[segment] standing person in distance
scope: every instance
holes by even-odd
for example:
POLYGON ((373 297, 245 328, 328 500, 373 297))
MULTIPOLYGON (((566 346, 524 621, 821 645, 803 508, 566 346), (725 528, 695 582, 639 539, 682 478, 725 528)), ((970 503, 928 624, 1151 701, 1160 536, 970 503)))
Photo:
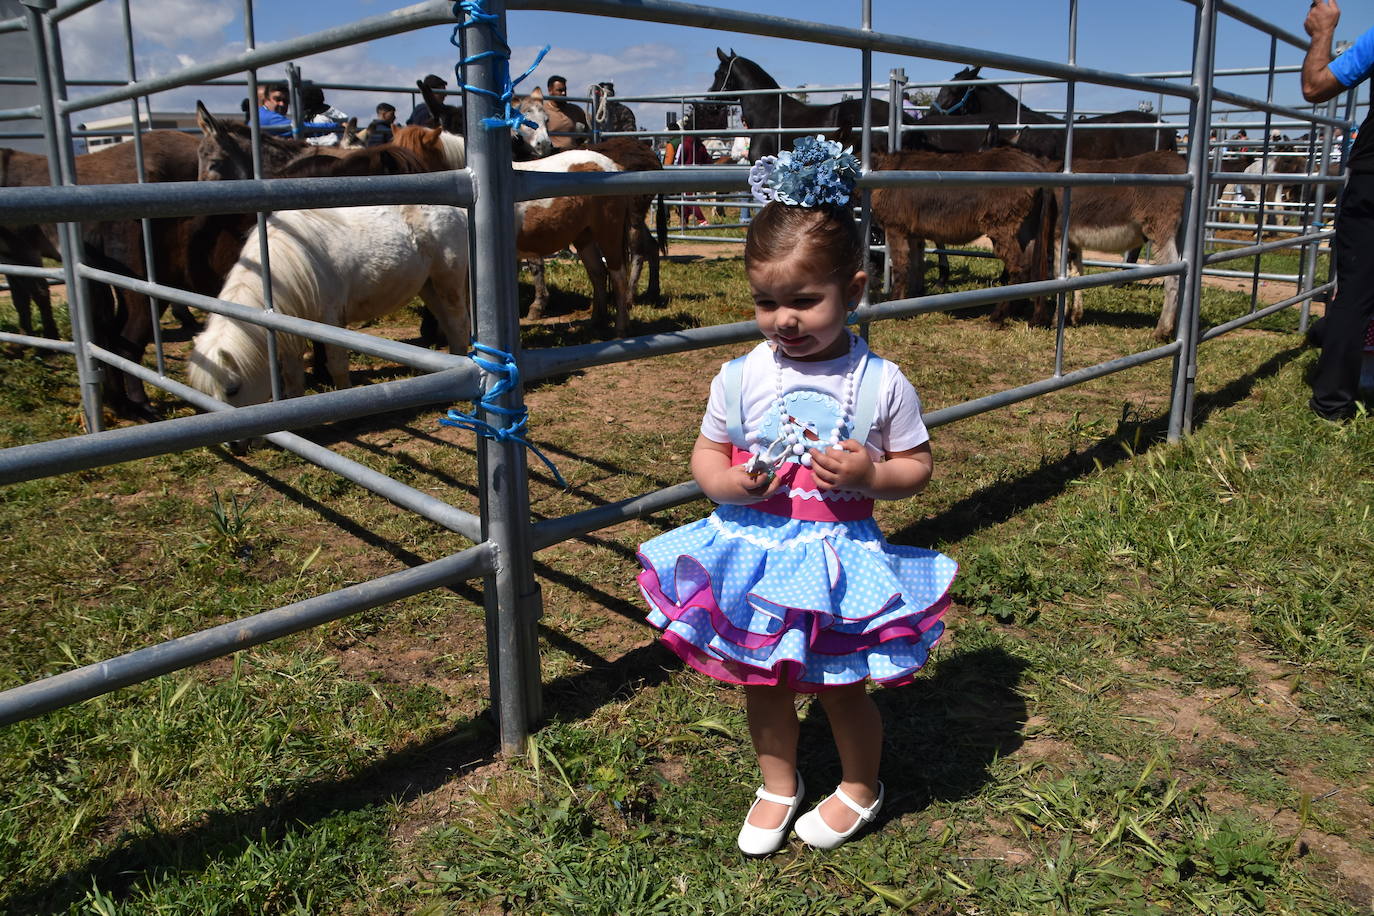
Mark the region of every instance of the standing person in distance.
POLYGON ((368 124, 366 143, 368 147, 378 146, 390 142, 393 137, 393 129, 397 111, 393 105, 384 102, 378 104, 375 109, 376 117, 368 124))
MULTIPOLYGON (((1338 207, 1333 244, 1337 283, 1336 295, 1328 305, 1323 323, 1323 344, 1313 379, 1309 407, 1318 417, 1339 422, 1353 418, 1357 412, 1357 398, 1365 332, 1374 314, 1374 243, 1374 131, 1366 130, 1374 119, 1373 111, 1366 118, 1346 161, 1347 179, 1338 207)), ((1374 28, 1365 31, 1343 55, 1332 60, 1332 42, 1341 11, 1335 0, 1313 0, 1303 25, 1312 39, 1302 67, 1302 90, 1305 100, 1316 103, 1328 100, 1365 80, 1374 69, 1374 28)))
MULTIPOLYGON (((429 110, 428 105, 423 101, 419 101, 414 107, 406 122, 406 125, 430 128, 441 126, 437 116, 429 110)), ((426 75, 421 82, 427 87, 437 92, 445 90, 448 83, 441 77, 432 73, 426 75)))
POLYGON ((746 355, 724 364, 715 378, 691 461, 692 476, 717 507, 710 516, 642 544, 638 581, 666 645, 697 671, 744 688, 749 728, 763 783, 738 835, 738 847, 749 856, 769 855, 784 846, 790 826, 811 847, 832 849, 854 838, 879 812, 886 792, 878 777, 883 740, 881 715, 865 684, 898 685, 913 680, 941 633, 955 562, 935 551, 887 543, 871 516, 875 499, 907 499, 923 490, 932 473, 931 451, 917 393, 895 365, 878 357, 845 326, 866 285, 866 248, 849 205, 859 163, 837 144, 808 136, 781 157, 763 157, 751 172, 751 186, 766 205, 749 225, 744 261, 763 341, 746 355), (795 703, 797 692, 816 693, 829 721, 842 766, 842 780, 835 792, 798 819, 806 789, 797 766, 799 726, 795 703))

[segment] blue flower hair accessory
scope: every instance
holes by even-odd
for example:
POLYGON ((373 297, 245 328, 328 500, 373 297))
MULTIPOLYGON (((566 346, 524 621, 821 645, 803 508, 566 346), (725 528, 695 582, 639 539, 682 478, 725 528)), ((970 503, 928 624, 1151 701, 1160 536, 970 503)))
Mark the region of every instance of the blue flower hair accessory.
POLYGON ((799 138, 791 151, 783 151, 780 155, 761 157, 751 169, 749 177, 750 188, 755 199, 765 203, 775 201, 794 206, 815 207, 826 205, 847 206, 859 176, 859 163, 852 153, 852 149, 818 135, 799 138))

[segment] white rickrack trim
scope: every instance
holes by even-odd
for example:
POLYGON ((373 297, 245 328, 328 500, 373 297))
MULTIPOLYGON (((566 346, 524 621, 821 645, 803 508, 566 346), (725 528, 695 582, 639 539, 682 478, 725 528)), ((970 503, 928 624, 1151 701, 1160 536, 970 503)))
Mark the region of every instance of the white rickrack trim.
POLYGON ((758 547, 770 550, 788 546, 808 544, 834 537, 840 538, 876 553, 883 553, 883 544, 877 540, 860 540, 852 537, 844 527, 834 526, 816 529, 784 539, 775 539, 753 534, 741 529, 730 530, 717 516, 713 514, 707 517, 712 526, 726 537, 742 539, 758 547))
POLYGON ((812 500, 829 501, 858 501, 867 498, 855 491, 844 491, 840 490, 820 491, 816 489, 807 489, 787 487, 786 492, 789 497, 812 500))

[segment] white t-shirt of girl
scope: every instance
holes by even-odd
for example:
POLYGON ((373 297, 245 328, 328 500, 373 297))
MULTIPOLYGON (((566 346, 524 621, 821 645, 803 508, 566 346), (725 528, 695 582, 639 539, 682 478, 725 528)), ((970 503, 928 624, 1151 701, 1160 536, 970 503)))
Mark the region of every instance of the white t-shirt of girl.
MULTIPOLYGON (((780 362, 783 391, 810 390, 821 392, 843 405, 844 377, 854 353, 823 361, 798 361, 782 356, 775 361, 772 346, 765 340, 746 356, 741 379, 741 398, 743 402, 743 426, 747 441, 756 442, 756 432, 764 428, 776 396, 778 366, 780 362)), ((865 445, 873 460, 922 445, 929 440, 917 392, 894 363, 884 360, 881 364, 884 370, 873 423, 865 445)), ((701 424, 701 435, 715 442, 729 442, 726 410, 733 409, 725 404, 723 369, 712 381, 706 413, 701 424)), ((854 347, 859 357, 868 353, 867 343, 856 337, 854 347)))

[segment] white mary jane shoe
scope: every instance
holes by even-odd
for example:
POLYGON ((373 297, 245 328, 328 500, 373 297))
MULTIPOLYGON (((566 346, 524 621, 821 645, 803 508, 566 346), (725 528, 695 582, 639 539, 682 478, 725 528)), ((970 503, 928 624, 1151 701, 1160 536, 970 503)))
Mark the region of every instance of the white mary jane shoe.
POLYGON ((858 816, 855 822, 847 831, 838 832, 827 825, 821 815, 819 805, 798 819, 795 825, 796 834, 808 845, 820 849, 833 849, 848 841, 865 826, 873 821, 883 804, 885 792, 883 784, 879 782, 878 798, 871 807, 864 808, 847 795, 841 788, 837 788, 833 795, 858 816))
POLYGON ((761 787, 756 790, 756 800, 749 810, 751 815, 758 799, 788 806, 788 810, 782 822, 778 827, 770 829, 754 826, 748 822, 748 815, 740 831, 737 842, 741 851, 747 856, 765 856, 776 852, 784 843, 787 832, 798 812, 804 793, 804 785, 799 772, 796 779, 796 788, 795 795, 791 797, 781 796, 767 791, 761 787))

